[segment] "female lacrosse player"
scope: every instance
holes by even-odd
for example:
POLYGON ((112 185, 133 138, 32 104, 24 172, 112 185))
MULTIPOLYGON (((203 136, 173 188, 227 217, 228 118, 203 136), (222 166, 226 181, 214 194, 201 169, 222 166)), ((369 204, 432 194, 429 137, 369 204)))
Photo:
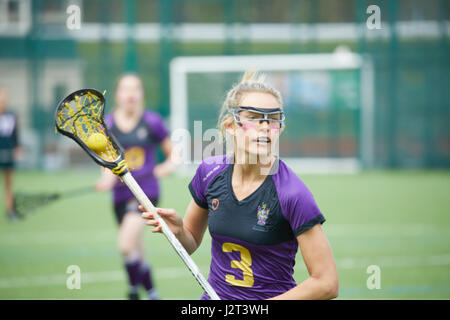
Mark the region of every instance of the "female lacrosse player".
POLYGON ((13 112, 7 111, 6 107, 7 101, 7 93, 5 88, 0 88, 0 170, 3 171, 5 182, 5 194, 4 194, 7 213, 8 218, 11 220, 20 218, 14 209, 14 202, 12 186, 14 163, 18 157, 21 150, 18 141, 18 128, 17 117, 13 112))
MULTIPOLYGON (((321 226, 325 220, 310 191, 291 169, 272 151, 283 128, 284 118, 280 93, 265 83, 263 78, 252 72, 247 72, 240 83, 230 90, 223 105, 219 125, 220 129, 234 140, 234 153, 230 156, 218 156, 206 159, 199 166, 189 186, 192 197, 183 220, 173 209, 156 209, 189 253, 193 252, 199 247, 207 225, 212 239, 212 257, 208 281, 222 299, 329 299, 338 296, 338 277, 332 252, 321 226), (310 277, 297 285, 293 278, 293 269, 299 245, 310 277)), ((154 226, 153 231, 160 232, 161 228, 151 213, 144 212, 142 216, 147 220, 148 225, 154 226)), ((203 299, 209 298, 205 293, 203 299)))
MULTIPOLYGON (((125 158, 136 180, 154 204, 158 203, 159 193, 158 179, 170 173, 175 168, 170 161, 172 149, 171 141, 161 116, 156 113, 144 109, 144 92, 141 78, 134 74, 125 74, 119 80, 116 88, 115 97, 117 106, 113 112, 105 117, 105 121, 109 129, 115 136, 125 150, 125 158), (156 165, 156 148, 159 144, 166 157, 166 161, 156 165)), ((97 184, 97 191, 113 189, 114 212, 119 226, 118 247, 123 257, 130 284, 129 299, 138 299, 138 286, 143 285, 147 291, 149 300, 159 298, 153 286, 150 267, 144 260, 142 240, 142 232, 145 225, 140 217, 137 201, 125 184, 121 182, 108 170, 104 170, 100 179, 97 184)))

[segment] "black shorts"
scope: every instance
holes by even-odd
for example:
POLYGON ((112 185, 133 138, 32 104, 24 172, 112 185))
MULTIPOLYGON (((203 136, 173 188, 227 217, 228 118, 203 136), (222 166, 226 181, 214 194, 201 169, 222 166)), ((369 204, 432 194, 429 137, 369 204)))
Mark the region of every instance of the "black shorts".
POLYGON ((0 149, 0 170, 4 170, 13 169, 14 167, 14 162, 13 153, 12 149, 0 149))
MULTIPOLYGON (((130 212, 132 213, 136 213, 140 214, 141 212, 138 208, 139 204, 137 200, 133 198, 127 201, 122 202, 114 204, 114 210, 116 219, 119 225, 121 224, 125 215, 130 212)), ((150 199, 150 200, 155 207, 157 207, 158 203, 158 199, 150 199)))
POLYGON ((14 169, 14 162, 0 162, 0 170, 5 170, 3 171, 14 169))

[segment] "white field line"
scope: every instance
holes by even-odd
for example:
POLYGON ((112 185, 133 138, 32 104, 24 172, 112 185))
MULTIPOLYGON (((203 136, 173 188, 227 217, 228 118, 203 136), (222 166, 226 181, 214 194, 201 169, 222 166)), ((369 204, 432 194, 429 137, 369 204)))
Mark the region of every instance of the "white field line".
POLYGON ((357 269, 361 268, 366 269, 370 265, 377 265, 381 268, 386 267, 403 267, 401 268, 410 267, 423 267, 446 266, 450 266, 450 253, 446 254, 425 256, 383 256, 367 258, 358 259, 350 258, 342 258, 337 261, 337 265, 338 269, 357 269))
MULTIPOLYGON (((378 236, 382 237, 386 236, 397 237, 410 237, 423 236, 446 235, 450 236, 450 225, 442 224, 404 224, 400 225, 396 224, 339 224, 325 223, 323 227, 326 235, 334 237, 371 236, 378 236)), ((449 244, 450 246, 450 239, 449 244)))
POLYGON ((28 231, 6 232, 0 235, 0 247, 4 245, 8 246, 21 245, 33 246, 34 245, 49 245, 53 244, 62 245, 65 243, 79 244, 108 243, 115 243, 117 236, 117 231, 112 229, 99 229, 101 230, 79 231, 81 230, 67 231, 58 231, 54 230, 50 231, 28 231))
MULTIPOLYGON (((33 276, 27 277, 0 278, 0 289, 4 289, 22 287, 50 286, 54 285, 61 286, 65 286, 68 278, 71 274, 59 274, 57 275, 33 276)), ((81 269, 81 284, 94 283, 106 283, 111 282, 126 281, 126 275, 124 270, 95 272, 84 272, 81 269)), ((161 279, 169 279, 187 277, 192 276, 187 268, 177 267, 173 267, 171 268, 163 268, 154 270, 154 277, 161 279)), ((204 271, 209 269, 204 266, 199 268, 204 271)))
MULTIPOLYGON (((383 256, 370 258, 341 258, 336 261, 338 269, 360 269, 364 274, 366 269, 370 265, 378 265, 381 269, 385 267, 400 267, 404 268, 409 267, 421 267, 450 266, 450 254, 446 254, 425 256, 383 256)), ((54 275, 23 277, 0 278, 0 289, 4 289, 24 287, 57 286, 65 286, 67 278, 71 275, 58 274, 54 275)), ((125 271, 84 272, 81 269, 81 284, 126 281, 125 271)), ((160 279, 188 278, 192 276, 187 269, 183 267, 172 267, 170 268, 159 268, 154 270, 154 277, 160 279)), ((304 263, 300 263, 295 269, 306 270, 304 263)), ((199 266, 205 275, 209 267, 207 266, 199 266)))
MULTIPOLYGON (((97 230, 84 230, 62 231, 53 230, 51 231, 41 231, 37 230, 31 231, 25 231, 3 232, 0 235, 0 250, 2 246, 27 245, 27 246, 56 244, 63 245, 67 242, 73 244, 116 243, 117 231, 114 229, 99 229, 97 230)), ((383 224, 337 224, 325 223, 323 227, 326 235, 330 237, 368 237, 384 236, 395 237, 436 236, 450 235, 450 225, 444 224, 405 224, 401 225, 383 224)))

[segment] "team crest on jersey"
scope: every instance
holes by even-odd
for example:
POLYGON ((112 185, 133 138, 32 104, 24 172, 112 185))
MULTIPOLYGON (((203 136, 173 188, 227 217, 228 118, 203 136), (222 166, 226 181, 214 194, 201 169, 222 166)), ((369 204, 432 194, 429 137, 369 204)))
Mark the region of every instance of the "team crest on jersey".
POLYGON ((147 138, 148 134, 148 132, 146 128, 142 127, 138 129, 137 133, 137 137, 141 140, 143 140, 147 138))
POLYGON ((265 226, 267 220, 269 216, 270 210, 271 209, 268 209, 266 204, 263 201, 262 205, 260 205, 258 206, 257 217, 257 224, 260 226, 265 226))
POLYGON ((264 201, 262 204, 258 206, 257 213, 257 221, 256 225, 253 226, 253 230, 266 232, 268 231, 268 227, 266 224, 269 217, 270 211, 270 210, 264 201))

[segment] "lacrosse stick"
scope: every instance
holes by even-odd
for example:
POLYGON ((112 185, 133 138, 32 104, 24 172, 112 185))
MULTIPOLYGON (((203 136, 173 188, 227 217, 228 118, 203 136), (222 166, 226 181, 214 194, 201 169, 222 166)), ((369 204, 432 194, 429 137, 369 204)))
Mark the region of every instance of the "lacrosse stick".
POLYGON ((103 94, 93 89, 82 89, 72 93, 62 100, 58 106, 55 115, 55 122, 57 131, 66 136, 72 139, 83 148, 94 161, 101 166, 108 168, 122 180, 132 192, 141 205, 148 211, 151 212, 162 227, 162 231, 165 236, 199 283, 212 300, 216 300, 220 299, 214 290, 204 277, 195 263, 182 245, 169 228, 165 222, 157 213, 156 209, 140 187, 129 171, 126 163, 124 159, 124 153, 122 148, 115 138, 108 130, 103 118, 104 116, 105 100, 103 94))
POLYGON ((88 193, 92 193, 94 190, 94 186, 86 186, 62 192, 37 192, 33 193, 27 192, 22 192, 22 191, 14 193, 14 207, 15 211, 20 215, 18 216, 24 217, 29 214, 33 211, 41 207, 46 206, 58 200, 74 197, 80 196, 88 193))

